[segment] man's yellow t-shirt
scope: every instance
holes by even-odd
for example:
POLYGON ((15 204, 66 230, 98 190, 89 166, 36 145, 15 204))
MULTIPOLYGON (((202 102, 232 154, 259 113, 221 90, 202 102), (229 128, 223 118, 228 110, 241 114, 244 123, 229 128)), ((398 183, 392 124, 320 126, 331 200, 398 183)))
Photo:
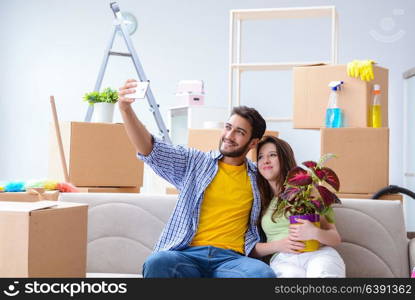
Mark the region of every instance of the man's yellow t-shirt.
POLYGON ((253 201, 253 194, 250 179, 246 168, 246 164, 239 166, 230 165, 219 161, 219 168, 215 177, 205 191, 203 201, 201 205, 198 229, 190 246, 213 246, 221 248, 234 250, 240 253, 244 253, 245 234, 248 228, 249 219, 253 201))

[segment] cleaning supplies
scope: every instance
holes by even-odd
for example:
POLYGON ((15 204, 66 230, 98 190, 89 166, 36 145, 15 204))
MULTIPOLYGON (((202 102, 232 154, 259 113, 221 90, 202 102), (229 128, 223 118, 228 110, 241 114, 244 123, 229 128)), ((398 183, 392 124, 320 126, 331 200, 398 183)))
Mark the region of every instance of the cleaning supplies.
POLYGON ((376 84, 373 87, 373 92, 372 90, 373 98, 373 102, 370 109, 370 118, 369 118, 371 122, 370 127, 377 128, 381 128, 382 126, 382 115, 380 97, 381 96, 380 85, 376 84))
POLYGON ((338 91, 340 90, 341 86, 343 83, 343 81, 331 81, 328 86, 329 86, 331 91, 330 92, 328 106, 326 112, 326 117, 325 124, 327 128, 339 128, 343 126, 343 123, 342 112, 338 105, 337 100, 338 102, 338 91))

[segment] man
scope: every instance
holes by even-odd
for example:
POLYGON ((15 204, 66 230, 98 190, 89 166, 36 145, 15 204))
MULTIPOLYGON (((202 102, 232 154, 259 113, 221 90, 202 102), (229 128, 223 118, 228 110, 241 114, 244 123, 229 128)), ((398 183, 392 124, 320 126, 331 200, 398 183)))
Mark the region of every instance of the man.
POLYGON ((155 247, 154 253, 147 258, 143 267, 143 277, 275 277, 274 272, 263 262, 248 256, 254 246, 260 240, 256 224, 260 210, 260 198, 256 182, 256 166, 246 159, 247 152, 255 147, 265 131, 266 125, 264 120, 255 109, 244 107, 235 107, 225 126, 220 141, 219 152, 213 151, 206 153, 193 149, 168 144, 152 136, 138 119, 131 106, 134 100, 124 96, 135 92, 136 80, 129 79, 119 90, 119 106, 128 136, 138 152, 138 157, 151 166, 156 173, 174 185, 180 192, 176 206, 155 247))

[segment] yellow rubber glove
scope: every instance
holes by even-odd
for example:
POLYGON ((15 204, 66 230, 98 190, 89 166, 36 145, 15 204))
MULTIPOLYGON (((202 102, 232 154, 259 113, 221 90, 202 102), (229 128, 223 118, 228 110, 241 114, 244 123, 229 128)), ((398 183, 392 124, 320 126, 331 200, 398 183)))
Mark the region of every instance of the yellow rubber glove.
POLYGON ((360 66, 360 62, 356 60, 353 60, 353 61, 347 64, 347 72, 348 76, 353 77, 359 77, 360 71, 359 72, 360 66))
POLYGON ((374 79, 373 66, 374 63, 376 63, 372 60, 366 60, 368 61, 364 61, 361 72, 361 79, 366 81, 370 81, 374 79))
POLYGON ((353 60, 353 61, 347 64, 347 72, 348 76, 357 78, 360 77, 360 79, 366 81, 370 81, 374 79, 373 66, 373 64, 376 62, 372 60, 353 60))

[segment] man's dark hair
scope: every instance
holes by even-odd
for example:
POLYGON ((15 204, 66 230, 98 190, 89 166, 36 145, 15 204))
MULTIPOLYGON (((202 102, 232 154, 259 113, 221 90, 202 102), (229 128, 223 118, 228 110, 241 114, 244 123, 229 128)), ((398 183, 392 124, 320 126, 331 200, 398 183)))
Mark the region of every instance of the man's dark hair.
POLYGON ((236 114, 242 117, 247 120, 250 124, 252 128, 252 132, 251 139, 256 138, 261 139, 266 129, 266 123, 264 119, 258 112, 258 111, 253 108, 252 108, 245 106, 236 106, 238 107, 234 107, 231 113, 231 116, 235 114, 236 114))

